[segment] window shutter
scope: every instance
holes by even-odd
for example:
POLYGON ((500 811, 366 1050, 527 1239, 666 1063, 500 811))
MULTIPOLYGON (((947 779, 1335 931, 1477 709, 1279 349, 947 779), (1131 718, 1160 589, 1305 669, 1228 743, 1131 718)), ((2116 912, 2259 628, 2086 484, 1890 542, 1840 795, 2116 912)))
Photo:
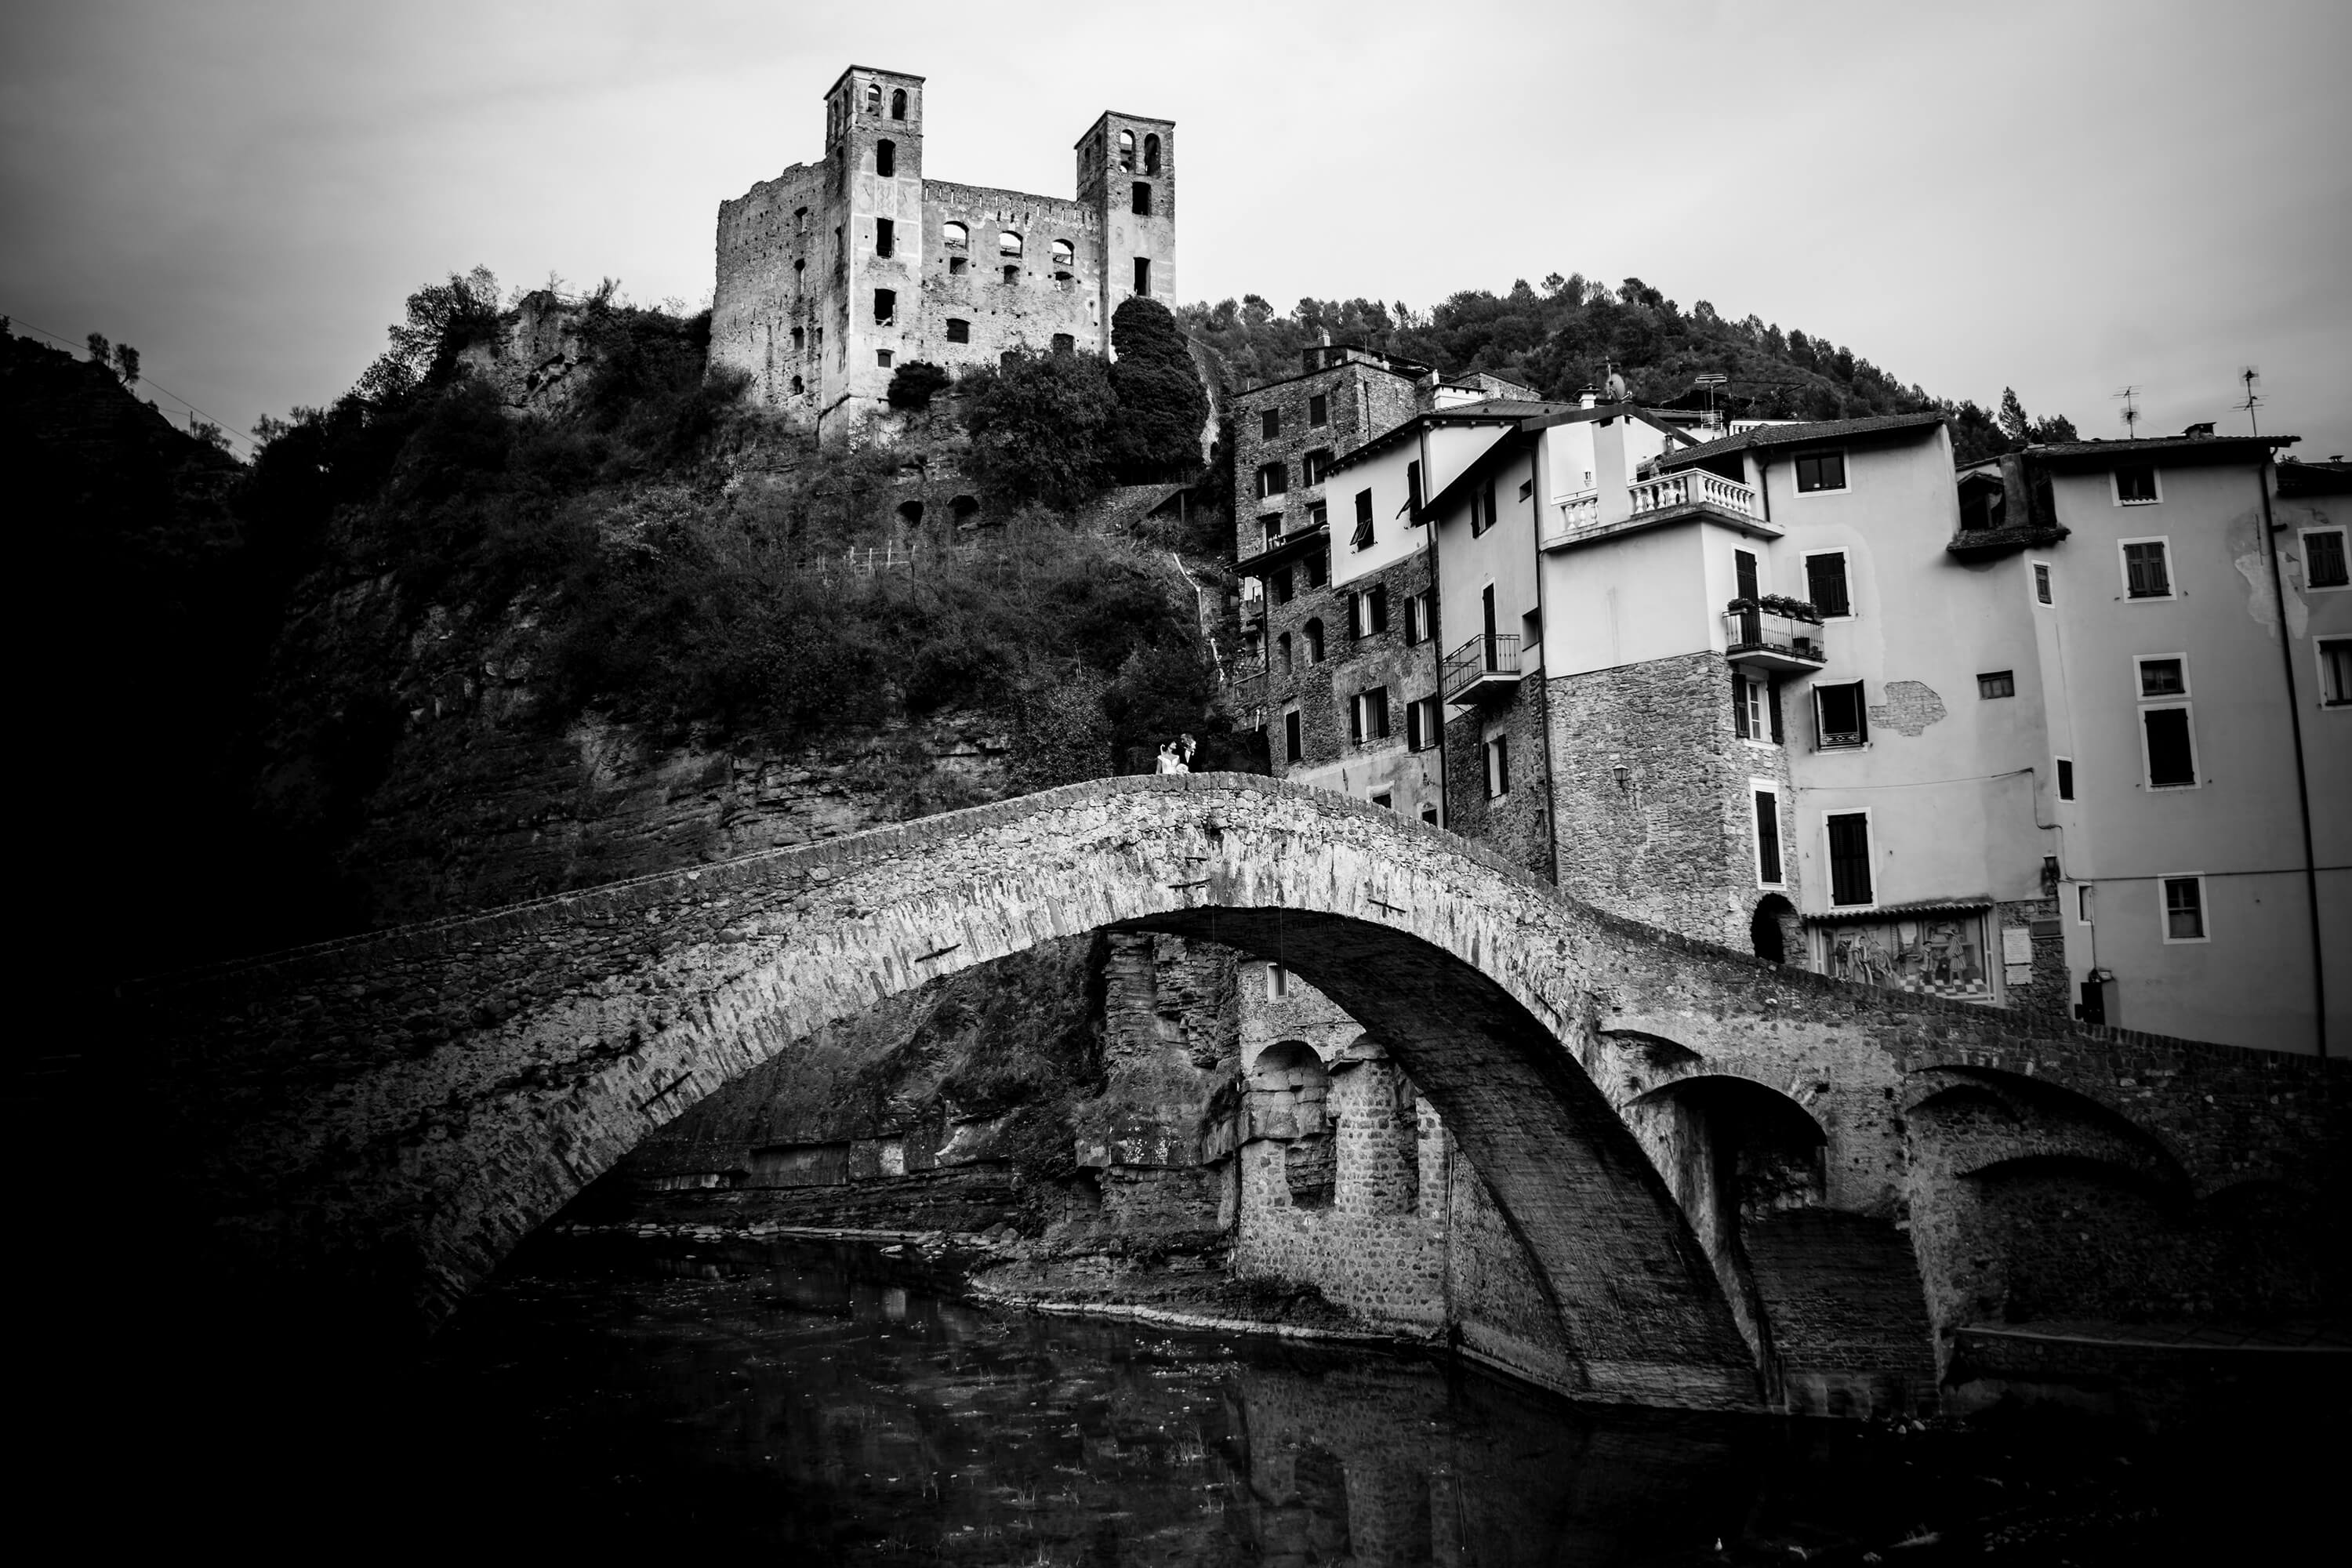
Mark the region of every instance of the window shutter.
POLYGON ((1360 743, 1364 738, 1364 728, 1363 720, 1366 699, 1360 695, 1350 700, 1349 707, 1349 737, 1351 743, 1360 743))
POLYGON ((1747 678, 1737 666, 1731 671, 1731 689, 1736 736, 1743 740, 1751 739, 1748 710, 1746 688, 1747 678))
POLYGON ((1758 559, 1750 551, 1735 551, 1735 563, 1738 595, 1742 598, 1754 600, 1759 595, 1758 559))
POLYGON ((1832 903, 1845 906, 1866 904, 1872 901, 1871 868, 1867 816, 1860 814, 1830 816, 1827 819, 1832 879, 1832 903))
POLYGON ((1768 685, 1768 703, 1769 721, 1769 740, 1776 744, 1784 743, 1784 730, 1780 683, 1776 679, 1768 685))
POLYGON ((1774 794, 1759 791, 1753 795, 1759 850, 1759 879, 1768 884, 1779 884, 1782 879, 1777 802, 1774 794))
POLYGON ((1844 554, 1840 552, 1814 555, 1807 559, 1808 592, 1816 611, 1826 617, 1845 616, 1852 613, 1844 554))

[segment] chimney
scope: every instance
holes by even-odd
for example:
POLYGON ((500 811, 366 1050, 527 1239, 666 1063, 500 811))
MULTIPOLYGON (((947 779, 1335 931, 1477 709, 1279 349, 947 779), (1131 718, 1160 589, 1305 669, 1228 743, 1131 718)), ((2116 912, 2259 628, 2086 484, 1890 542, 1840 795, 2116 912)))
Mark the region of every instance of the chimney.
POLYGON ((1599 401, 1599 392, 1589 385, 1579 390, 1576 395, 1579 407, 1588 409, 1595 407, 1599 401))

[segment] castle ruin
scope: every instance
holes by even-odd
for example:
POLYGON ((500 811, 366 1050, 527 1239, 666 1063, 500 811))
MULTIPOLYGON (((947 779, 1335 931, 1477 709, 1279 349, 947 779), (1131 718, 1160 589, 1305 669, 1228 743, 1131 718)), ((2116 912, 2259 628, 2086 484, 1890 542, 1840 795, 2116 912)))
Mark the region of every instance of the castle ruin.
POLYGON ((719 208, 710 363, 748 374, 751 399, 833 434, 881 407, 897 366, 919 360, 949 368, 995 363, 1017 350, 1109 353, 1108 324, 1118 302, 1135 294, 1174 305, 1175 215, 1173 121, 1106 110, 1076 142, 1076 200, 925 178, 922 77, 853 65, 826 92, 824 159, 793 166, 719 208))

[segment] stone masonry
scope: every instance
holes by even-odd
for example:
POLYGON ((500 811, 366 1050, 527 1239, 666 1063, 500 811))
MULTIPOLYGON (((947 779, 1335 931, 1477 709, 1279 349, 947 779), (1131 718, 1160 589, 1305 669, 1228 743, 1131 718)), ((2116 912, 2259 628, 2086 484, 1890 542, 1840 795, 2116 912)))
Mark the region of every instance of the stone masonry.
MULTIPOLYGON (((1521 1374, 1586 1397, 1752 1409, 1769 1384, 1685 1208, 1623 1118, 1633 1100, 1689 1078, 1742 1079, 1801 1111, 1819 1131, 1822 1206, 1908 1226, 1937 1344, 1985 1316, 2063 1310, 2084 1286, 2042 1251, 2001 1247, 2031 1204, 1990 1205, 1972 1194, 1990 1179, 2032 1192, 2048 1169, 2154 1189, 2161 1202, 2102 1207, 2106 1268, 2156 1300, 2193 1299, 2215 1275, 2201 1238, 2224 1235, 2310 1266, 2265 1288, 2274 1305, 2320 1310, 2344 1288, 2328 1223, 2341 1201, 2345 1068, 2338 1062, 2155 1037, 1830 981, 1598 911, 1483 848, 1368 805, 1246 775, 1107 779, 845 838, 142 983, 127 998, 151 1110, 228 1275, 276 1290, 303 1279, 365 1323, 401 1311, 438 1319, 529 1232, 664 1121, 817 1027, 942 973, 1094 930, 1174 932, 1286 962, 1377 1034, 1490 1192, 1498 1219, 1523 1247, 1546 1312, 1521 1374), (1980 1134, 1921 1142, 1913 1123, 1981 1094, 1980 1134)), ((1402 1195, 1394 1173, 1360 1189, 1370 1204, 1402 1195)))

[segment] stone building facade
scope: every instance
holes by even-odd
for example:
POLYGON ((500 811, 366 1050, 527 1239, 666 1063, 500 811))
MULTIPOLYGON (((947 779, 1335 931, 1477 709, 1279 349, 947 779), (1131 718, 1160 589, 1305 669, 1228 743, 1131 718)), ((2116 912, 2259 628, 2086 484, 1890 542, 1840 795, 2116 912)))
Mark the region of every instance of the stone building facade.
POLYGON ((1106 111, 1076 142, 1076 196, 1065 198, 928 179, 924 173, 924 78, 854 65, 826 91, 824 159, 793 166, 719 207, 710 363, 749 375, 751 399, 835 435, 881 408, 897 366, 919 360, 948 368, 995 364, 1011 352, 1109 353, 1109 321, 1118 304, 1132 295, 1175 304, 1175 154, 1173 121, 1106 111))

